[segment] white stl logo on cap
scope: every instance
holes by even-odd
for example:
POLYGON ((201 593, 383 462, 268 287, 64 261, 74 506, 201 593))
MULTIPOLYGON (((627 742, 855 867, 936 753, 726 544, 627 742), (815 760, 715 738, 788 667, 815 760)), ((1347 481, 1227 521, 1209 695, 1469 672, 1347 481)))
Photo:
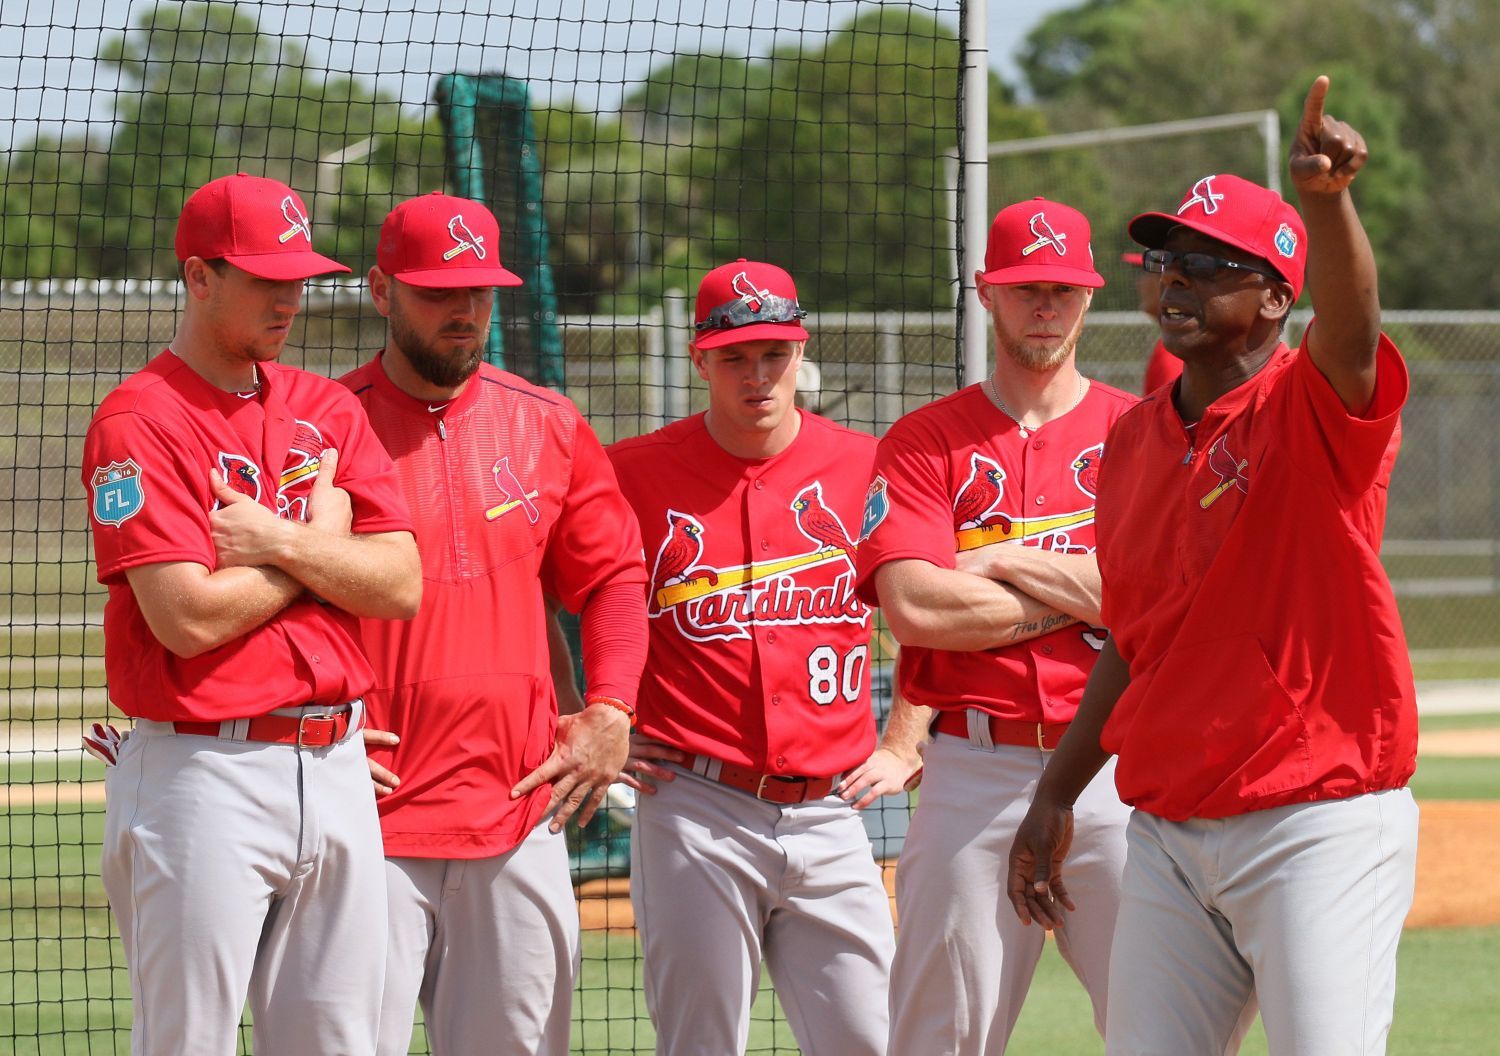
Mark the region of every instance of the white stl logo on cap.
POLYGON ((474 234, 467 225, 461 214, 456 214, 448 222, 448 231, 456 244, 442 255, 443 261, 449 261, 467 251, 472 251, 480 261, 486 258, 483 236, 474 234))
POLYGON ((301 211, 293 197, 288 195, 281 201, 281 210, 284 217, 291 226, 279 236, 279 242, 284 244, 299 233, 311 244, 310 229, 310 221, 301 211))
POLYGON ((1023 257, 1049 245, 1061 256, 1065 256, 1066 250, 1064 243, 1067 237, 1066 233, 1059 234, 1054 231, 1046 219, 1044 212, 1038 212, 1030 218, 1030 229, 1036 240, 1021 250, 1023 257))
POLYGON ((1204 213, 1208 215, 1216 213, 1219 208, 1219 202, 1223 200, 1224 194, 1214 191, 1212 181, 1216 179, 1216 175, 1210 175, 1202 178, 1193 186, 1190 198, 1180 206, 1177 212, 1179 216, 1195 205, 1201 206, 1204 213))

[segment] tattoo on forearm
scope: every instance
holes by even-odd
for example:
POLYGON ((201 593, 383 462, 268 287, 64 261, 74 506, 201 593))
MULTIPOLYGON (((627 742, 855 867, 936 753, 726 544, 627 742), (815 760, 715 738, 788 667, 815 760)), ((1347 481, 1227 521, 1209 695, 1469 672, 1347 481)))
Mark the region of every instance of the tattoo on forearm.
POLYGON ((1011 640, 1018 640, 1024 637, 1045 634, 1077 622, 1077 618, 1066 614, 1059 613, 1049 615, 1037 620, 1022 621, 1014 625, 1009 636, 1011 640))

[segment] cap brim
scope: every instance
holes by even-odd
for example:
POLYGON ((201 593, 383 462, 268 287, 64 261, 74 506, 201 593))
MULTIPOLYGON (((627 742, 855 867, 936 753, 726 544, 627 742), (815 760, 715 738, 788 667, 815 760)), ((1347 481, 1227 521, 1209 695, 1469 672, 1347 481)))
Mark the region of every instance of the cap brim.
POLYGON ((1037 265, 1021 265, 985 272, 980 277, 989 285, 1013 285, 1029 283, 1054 283, 1091 288, 1102 288, 1106 280, 1091 268, 1076 268, 1051 264, 1037 265))
POLYGON ((329 258, 309 250, 260 254, 237 254, 225 255, 222 259, 234 266, 258 278, 281 281, 311 278, 318 275, 333 273, 349 273, 352 269, 329 258))
POLYGON ((1296 286, 1276 261, 1263 255, 1263 249, 1243 240, 1229 235, 1206 220, 1163 213, 1145 213, 1134 218, 1128 223, 1127 231, 1131 238, 1139 244, 1149 249, 1162 249, 1172 229, 1179 226, 1184 227, 1249 254, 1272 268, 1285 281, 1296 286))
POLYGON ((807 330, 797 323, 753 323, 729 329, 720 329, 696 333, 693 342, 700 350, 722 347, 728 345, 763 340, 798 341, 808 340, 810 336, 807 330))
POLYGON ((519 276, 504 268, 498 267, 451 267, 415 270, 394 273, 393 277, 411 286, 434 289, 480 287, 514 287, 523 285, 523 281, 519 276))

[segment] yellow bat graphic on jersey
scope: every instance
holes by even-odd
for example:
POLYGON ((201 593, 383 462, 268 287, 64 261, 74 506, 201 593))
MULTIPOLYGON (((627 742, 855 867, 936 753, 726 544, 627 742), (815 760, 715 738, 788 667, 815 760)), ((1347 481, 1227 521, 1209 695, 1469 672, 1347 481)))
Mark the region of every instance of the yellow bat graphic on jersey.
POLYGON ((955 536, 956 552, 964 552, 997 542, 1020 541, 1058 531, 1092 523, 1095 518, 1095 510, 1090 509, 1071 513, 1031 519, 1018 519, 1011 522, 1008 528, 998 522, 958 531, 955 536))
MULTIPOLYGON (((491 508, 485 512, 486 519, 492 521, 519 506, 523 505, 523 499, 508 500, 491 508)), ((540 495, 536 489, 526 494, 526 499, 535 500, 540 495)))
POLYGON ((320 468, 320 459, 313 458, 301 466, 283 472, 278 481, 278 488, 283 489, 296 482, 317 474, 320 468))
POLYGON ((845 560, 845 552, 839 549, 823 550, 768 562, 717 570, 717 583, 713 583, 704 575, 659 589, 656 594, 657 606, 662 610, 724 591, 756 582, 775 575, 795 570, 814 567, 836 560, 845 560))

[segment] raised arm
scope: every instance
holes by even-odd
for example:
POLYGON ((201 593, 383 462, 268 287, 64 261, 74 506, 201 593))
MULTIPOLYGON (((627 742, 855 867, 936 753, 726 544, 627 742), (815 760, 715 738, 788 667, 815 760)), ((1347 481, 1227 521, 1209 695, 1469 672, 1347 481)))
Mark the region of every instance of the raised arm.
POLYGON ((966 571, 944 569, 921 559, 899 559, 880 566, 874 574, 881 607, 893 635, 901 645, 960 651, 978 651, 1028 640, 1077 622, 1076 618, 1015 588, 966 571))
POLYGON ((1298 195, 1308 235, 1306 277, 1317 319, 1307 338, 1307 350, 1313 362, 1327 378, 1350 414, 1363 414, 1373 399, 1376 382, 1376 353, 1380 327, 1380 310, 1375 259, 1367 236, 1357 214, 1348 188, 1369 157, 1363 137, 1347 124, 1323 113, 1330 80, 1322 75, 1312 84, 1305 101, 1303 115, 1290 152, 1290 173, 1298 195))

